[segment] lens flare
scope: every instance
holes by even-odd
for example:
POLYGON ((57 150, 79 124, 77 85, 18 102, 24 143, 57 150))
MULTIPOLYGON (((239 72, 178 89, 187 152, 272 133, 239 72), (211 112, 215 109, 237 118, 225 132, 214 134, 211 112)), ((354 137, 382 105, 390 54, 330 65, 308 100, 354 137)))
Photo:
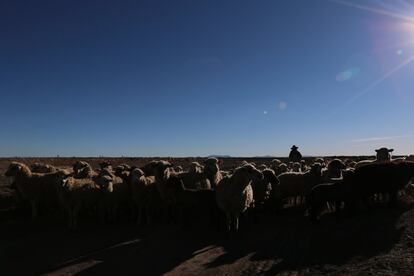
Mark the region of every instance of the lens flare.
POLYGON ((355 77, 360 73, 360 69, 357 67, 352 67, 354 68, 350 68, 337 74, 336 79, 339 82, 341 82, 349 80, 355 77))
POLYGON ((278 108, 280 110, 285 110, 287 107, 287 103, 285 101, 281 101, 280 103, 279 101, 278 108))

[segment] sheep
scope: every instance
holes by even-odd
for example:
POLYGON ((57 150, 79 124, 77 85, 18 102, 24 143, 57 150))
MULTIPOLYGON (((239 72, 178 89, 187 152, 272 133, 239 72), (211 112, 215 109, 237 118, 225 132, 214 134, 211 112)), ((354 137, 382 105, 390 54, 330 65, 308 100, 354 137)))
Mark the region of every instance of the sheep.
POLYGON ((305 160, 301 160, 300 163, 301 167, 301 171, 304 172, 308 170, 308 168, 306 164, 306 161, 305 160))
POLYGON ((310 170, 304 173, 293 172, 289 172, 283 173, 278 176, 280 183, 276 188, 274 192, 273 200, 275 200, 277 205, 280 205, 280 201, 286 198, 292 197, 296 198, 298 197, 302 199, 307 196, 311 189, 316 185, 322 183, 322 167, 320 163, 316 163, 312 165, 310 170))
POLYGON ((61 183, 58 187, 57 192, 58 198, 63 209, 67 213, 68 219, 68 227, 73 230, 76 230, 78 225, 78 215, 81 210, 88 210, 92 209, 97 206, 100 194, 100 190, 99 187, 92 179, 88 178, 78 179, 71 176, 70 177, 63 179, 61 183))
POLYGON ((266 169, 262 171, 263 176, 264 176, 262 180, 258 180, 252 181, 251 185, 253 190, 253 196, 255 205, 255 209, 257 207, 263 207, 266 203, 267 201, 270 197, 272 189, 278 185, 279 185, 279 180, 274 171, 270 169, 266 169))
POLYGON ((84 161, 76 161, 73 165, 74 177, 79 179, 84 178, 91 178, 95 176, 96 176, 96 174, 93 170, 89 163, 88 163, 84 161))
POLYGON ((152 215, 154 212, 155 206, 157 206, 157 202, 162 201, 156 187, 155 182, 155 176, 145 176, 143 170, 136 168, 131 171, 130 180, 132 192, 132 199, 134 206, 138 211, 137 220, 137 224, 142 224, 142 215, 145 211, 146 221, 147 224, 151 224, 152 220, 152 215))
POLYGON ((142 167, 141 168, 141 169, 147 177, 148 176, 154 176, 155 174, 156 168, 162 164, 166 164, 164 165, 171 164, 170 162, 162 160, 153 160, 151 161, 142 167))
POLYGON ((175 166, 173 169, 174 172, 177 173, 182 173, 184 171, 182 166, 175 166))
POLYGON ((114 171, 114 175, 123 179, 123 181, 128 182, 129 182, 130 172, 130 167, 127 165, 120 165, 116 167, 115 167, 114 171))
POLYGON ((188 170, 190 173, 194 172, 198 173, 196 172, 202 172, 202 171, 204 168, 204 166, 203 166, 197 162, 191 162, 190 165, 189 170, 188 170))
POLYGON ((277 168, 275 171, 275 174, 278 175, 279 175, 283 173, 288 172, 288 168, 287 164, 283 163, 281 163, 277 168))
POLYGON ((291 171, 294 172, 301 172, 301 164, 298 162, 294 162, 291 167, 291 171))
POLYGON ((373 196, 375 194, 390 194, 390 199, 389 204, 393 205, 397 203, 398 196, 398 192, 406 187, 409 183, 412 177, 414 177, 414 162, 407 161, 407 162, 394 163, 390 162, 386 163, 374 163, 365 165, 355 169, 354 174, 349 181, 352 186, 353 203, 359 200, 362 200, 366 203, 369 197, 373 196))
POLYGON ((33 163, 30 168, 32 173, 50 173, 55 172, 58 170, 53 166, 48 164, 38 163, 33 163))
POLYGON ((278 159, 273 159, 271 162, 272 165, 270 166, 279 166, 282 162, 278 159))
POLYGON ((193 221, 197 217, 207 218, 210 222, 214 222, 218 217, 218 208, 216 202, 216 192, 213 190, 190 190, 185 188, 184 184, 180 178, 173 175, 168 180, 168 184, 167 184, 172 191, 174 196, 175 202, 174 206, 177 212, 177 214, 180 218, 184 226, 192 219, 193 221))
POLYGON ((156 161, 153 165, 153 171, 154 173, 156 186, 159 193, 163 201, 167 202, 165 203, 170 203, 174 201, 171 189, 168 187, 167 182, 168 178, 171 176, 171 172, 169 168, 173 167, 174 166, 170 162, 161 160, 162 161, 156 161))
POLYGON ((336 212, 340 212, 341 204, 343 201, 346 205, 349 200, 351 195, 352 187, 349 183, 348 179, 352 178, 354 171, 352 170, 347 170, 343 172, 343 177, 330 180, 334 182, 328 183, 318 184, 312 188, 307 198, 307 202, 309 215, 311 221, 314 222, 318 220, 321 212, 326 205, 333 204, 335 207, 336 212))
POLYGON ((239 225, 239 215, 248 209, 253 203, 253 192, 250 182, 263 179, 263 174, 250 164, 247 164, 236 169, 230 177, 226 177, 221 180, 217 186, 216 191, 216 199, 218 207, 225 213, 226 217, 227 230, 232 230, 238 231, 239 225))
POLYGON ((410 155, 406 157, 405 160, 406 161, 413 161, 414 163, 414 155, 410 155))
POLYGON ((94 178, 95 182, 100 187, 101 193, 101 204, 100 208, 101 214, 101 222, 106 222, 113 223, 117 221, 119 212, 123 205, 127 204, 129 207, 131 196, 129 183, 127 183, 121 178, 113 174, 108 170, 104 170, 101 174, 94 178))
POLYGON ((100 169, 110 168, 108 169, 112 170, 112 166, 111 162, 107 161, 103 161, 98 164, 100 167, 100 169))
POLYGON ((277 176, 279 169, 279 165, 283 163, 278 159, 273 159, 272 161, 271 159, 270 169, 274 170, 277 176))
POLYGON ((32 173, 28 166, 22 163, 12 162, 5 174, 6 177, 13 177, 13 182, 17 190, 20 197, 24 200, 28 200, 31 206, 32 218, 34 221, 37 217, 40 204, 57 205, 56 189, 65 172, 63 171, 56 171, 58 172, 44 174, 32 173))
POLYGON ((211 188, 215 189, 219 182, 222 178, 223 177, 220 171, 219 164, 220 163, 218 159, 213 157, 210 157, 204 161, 204 173, 207 178, 210 182, 211 188))
POLYGON ((176 175, 183 181, 185 187, 188 189, 212 189, 211 184, 204 171, 200 171, 196 170, 198 171, 194 171, 184 172, 176 175))
POLYGON ((240 166, 242 166, 250 164, 248 161, 244 160, 240 163, 240 166))
POLYGON ((121 168, 122 168, 123 171, 129 171, 131 170, 131 166, 127 164, 123 163, 124 164, 121 164, 116 167, 121 168))
POLYGON ((325 182, 331 182, 329 181, 333 178, 341 178, 342 176, 342 170, 346 169, 346 166, 342 160, 338 159, 333 159, 328 163, 327 168, 322 171, 322 176, 325 182))
POLYGON ((356 163, 355 168, 358 168, 369 164, 380 163, 392 162, 391 154, 393 151, 393 149, 390 149, 383 147, 379 149, 374 150, 376 151, 376 159, 370 160, 362 160, 356 163))

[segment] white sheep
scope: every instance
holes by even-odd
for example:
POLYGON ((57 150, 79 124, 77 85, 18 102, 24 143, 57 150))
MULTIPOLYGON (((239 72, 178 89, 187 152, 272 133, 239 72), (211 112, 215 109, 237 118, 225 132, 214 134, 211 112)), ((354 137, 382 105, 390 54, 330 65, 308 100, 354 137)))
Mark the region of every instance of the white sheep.
POLYGON ((81 179, 82 178, 91 178, 95 176, 96 176, 96 174, 89 163, 84 161, 76 161, 73 165, 74 177, 77 178, 81 179))
POLYGON ((280 206, 281 200, 292 197, 295 199, 302 199, 307 196, 312 187, 322 182, 322 167, 318 162, 312 165, 310 170, 306 172, 289 172, 283 173, 278 176, 280 183, 273 191, 273 199, 276 200, 276 204, 280 206))
POLYGON ((117 221, 120 210, 123 205, 131 206, 130 202, 131 196, 131 192, 129 183, 127 183, 121 178, 113 174, 109 170, 103 169, 100 175, 94 178, 96 184, 100 187, 101 193, 100 212, 101 210, 101 220, 102 222, 106 221, 110 223, 113 223, 117 221))
POLYGON ((253 180, 260 180, 263 178, 263 174, 250 164, 243 165, 245 166, 237 168, 231 176, 222 179, 217 186, 216 191, 216 200, 219 208, 225 213, 226 216, 227 230, 238 230, 239 226, 239 215, 248 209, 253 203, 253 191, 251 185, 250 185, 253 180))
POLYGON ((22 163, 12 162, 5 174, 8 177, 13 177, 13 182, 20 197, 24 200, 28 200, 31 203, 32 219, 37 218, 39 205, 43 203, 54 206, 57 202, 56 191, 57 187, 64 176, 64 172, 60 171, 44 174, 32 173, 28 166, 22 163))
POLYGON ((73 230, 77 229, 79 212, 82 210, 93 210, 97 206, 100 195, 100 191, 99 187, 93 180, 89 178, 77 179, 73 177, 69 177, 62 180, 61 186, 59 184, 57 191, 58 197, 62 207, 66 213, 68 217, 68 224, 69 228, 73 230))
POLYGON ((188 172, 192 173, 193 172, 202 172, 202 171, 204 168, 205 167, 200 164, 201 163, 195 162, 191 162, 189 168, 188 172))
POLYGON ((217 158, 211 157, 204 161, 204 173, 209 180, 210 182, 211 187, 214 188, 216 187, 223 176, 222 175, 219 166, 220 162, 217 158))
POLYGON ((142 216, 144 211, 146 218, 146 223, 150 224, 152 220, 152 215, 154 208, 161 199, 156 187, 155 182, 155 176, 145 176, 143 171, 137 168, 132 170, 130 176, 130 180, 132 191, 132 198, 134 206, 138 210, 137 219, 137 224, 142 224, 142 216))
POLYGON ((30 168, 32 173, 49 173, 56 172, 57 170, 55 167, 49 164, 39 163, 35 163, 30 166, 30 168))
POLYGON ((162 200, 168 204, 173 202, 174 200, 173 194, 171 190, 168 186, 168 180, 171 174, 172 173, 170 169, 170 168, 174 166, 169 162, 168 161, 160 160, 161 161, 157 161, 152 165, 153 169, 153 174, 155 177, 155 181, 157 189, 160 195, 162 200))
POLYGON ((301 172, 301 167, 302 167, 300 163, 298 162, 294 162, 291 167, 291 171, 294 172, 301 172))

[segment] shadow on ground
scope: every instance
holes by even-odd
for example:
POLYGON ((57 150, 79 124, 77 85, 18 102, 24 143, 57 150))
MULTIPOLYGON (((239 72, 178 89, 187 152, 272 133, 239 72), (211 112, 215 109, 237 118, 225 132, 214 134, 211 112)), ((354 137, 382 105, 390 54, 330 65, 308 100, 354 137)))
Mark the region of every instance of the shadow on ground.
POLYGON ((248 256, 248 262, 270 261, 270 265, 262 273, 274 274, 288 270, 299 270, 316 265, 330 264, 339 265, 354 259, 364 259, 390 251, 399 240, 404 230, 404 226, 399 220, 402 214, 407 215, 407 209, 395 209, 379 208, 374 210, 364 212, 355 217, 338 217, 327 215, 318 225, 311 225, 300 212, 288 210, 278 216, 264 216, 254 223, 244 224, 244 229, 235 235, 224 235, 205 226, 192 227, 184 230, 176 226, 168 225, 159 225, 152 227, 138 227, 129 225, 105 226, 87 225, 75 233, 67 231, 60 223, 47 223, 41 221, 33 224, 24 220, 16 221, 7 220, 0 223, 0 254, 2 275, 23 275, 49 273, 56 275, 77 273, 81 274, 159 275, 170 271, 201 253, 207 262, 200 264, 195 263, 192 271, 209 271, 213 274, 216 269, 227 265, 231 265, 248 256), (216 256, 208 256, 209 247, 220 248, 221 253, 216 256))

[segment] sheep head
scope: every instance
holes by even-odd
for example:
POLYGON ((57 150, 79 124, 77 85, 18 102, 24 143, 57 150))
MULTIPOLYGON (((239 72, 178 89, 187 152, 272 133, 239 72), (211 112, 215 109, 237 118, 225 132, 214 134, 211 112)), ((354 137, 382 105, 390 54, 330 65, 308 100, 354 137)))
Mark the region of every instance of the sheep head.
POLYGON ((391 154, 393 151, 393 149, 389 149, 384 147, 382 148, 374 150, 376 151, 376 156, 378 161, 383 161, 387 162, 391 160, 391 154))
POLYGON ((99 165, 101 169, 108 168, 112 165, 111 164, 109 161, 104 161, 102 162, 101 162, 97 165, 99 165))
POLYGON ((278 177, 276 176, 274 171, 270 169, 266 169, 262 171, 263 176, 267 183, 271 183, 273 185, 271 186, 276 186, 280 183, 278 177))
POLYGON ((131 183, 135 183, 137 181, 142 177, 146 175, 144 174, 143 170, 139 169, 140 168, 136 168, 132 170, 130 174, 130 179, 131 183))
POLYGON ((251 164, 247 164, 237 169, 235 173, 238 171, 240 174, 244 175, 245 178, 255 181, 259 181, 263 179, 263 174, 258 170, 251 164))
POLYGON ((113 192, 113 178, 107 175, 101 175, 95 179, 95 183, 100 187, 101 191, 105 192, 109 192, 109 193, 113 192))
POLYGON ((87 162, 83 161, 77 161, 71 166, 73 167, 73 171, 76 173, 77 173, 81 170, 86 167, 90 167, 90 166, 87 162))
POLYGON ((208 159, 204 161, 205 167, 204 166, 204 171, 209 175, 213 175, 217 174, 220 171, 219 166, 220 161, 216 158, 208 158, 208 159))
POLYGON ((12 162, 9 166, 8 170, 5 172, 5 176, 8 177, 15 177, 23 175, 29 176, 31 173, 30 169, 25 164, 17 162, 12 162))

